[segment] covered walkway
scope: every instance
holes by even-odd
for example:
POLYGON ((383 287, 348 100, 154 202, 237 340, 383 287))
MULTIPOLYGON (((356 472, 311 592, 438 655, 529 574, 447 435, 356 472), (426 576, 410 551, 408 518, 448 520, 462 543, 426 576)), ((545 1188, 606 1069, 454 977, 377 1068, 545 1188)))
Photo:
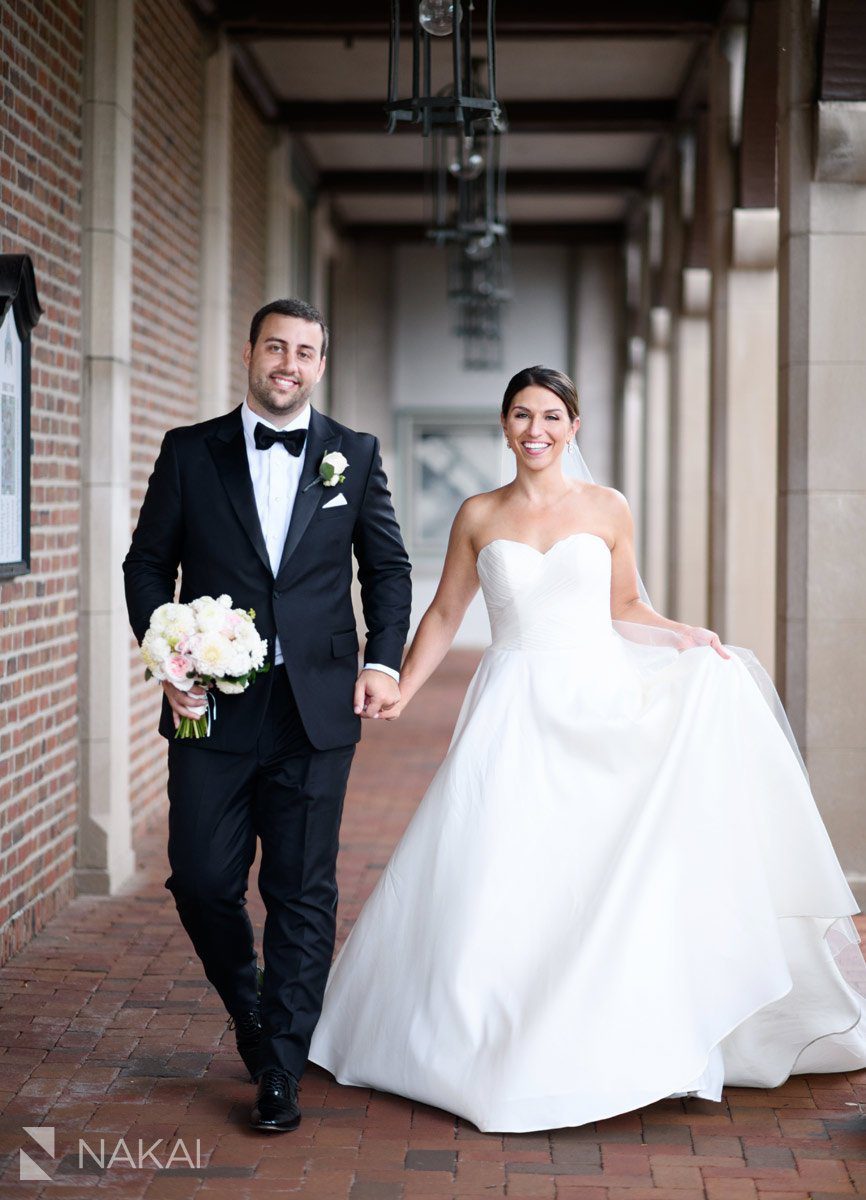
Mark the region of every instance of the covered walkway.
MULTIPOLYGON (((163 826, 159 824, 138 842, 135 882, 120 896, 77 898, 0 971, 0 1138, 0 1196, 86 1198, 99 1191, 115 1200, 298 1196, 306 1200, 390 1200, 536 1196, 545 1200, 819 1200, 845 1195, 866 1195, 866 1075, 797 1077, 777 1090, 729 1089, 722 1104, 673 1100, 594 1126, 528 1135, 487 1136, 445 1113, 367 1090, 338 1087, 320 1069, 310 1069, 302 1084, 303 1124, 297 1133, 269 1139, 252 1133, 245 1125, 254 1090, 244 1079, 218 999, 203 978, 167 893, 163 826), (41 1127, 42 1147, 23 1128, 41 1127), (30 1157, 22 1182, 20 1150, 30 1157), (53 1158, 44 1135, 54 1129, 53 1158)), ((347 932, 445 750, 477 654, 454 652, 401 721, 392 726, 368 725, 358 754, 348 797, 341 860, 341 937, 347 932)), ((253 921, 260 932, 264 909, 255 890, 250 896, 253 921)))

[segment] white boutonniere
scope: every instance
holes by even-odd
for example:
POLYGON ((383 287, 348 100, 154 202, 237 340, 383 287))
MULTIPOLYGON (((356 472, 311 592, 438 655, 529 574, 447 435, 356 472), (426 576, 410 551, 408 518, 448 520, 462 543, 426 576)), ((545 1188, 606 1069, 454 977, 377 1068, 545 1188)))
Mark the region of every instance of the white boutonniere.
POLYGON ((324 455, 319 465, 318 472, 318 477, 305 487, 304 491, 313 486, 320 484, 324 487, 334 487, 346 480, 344 472, 349 466, 348 461, 344 455, 338 451, 333 451, 324 455))

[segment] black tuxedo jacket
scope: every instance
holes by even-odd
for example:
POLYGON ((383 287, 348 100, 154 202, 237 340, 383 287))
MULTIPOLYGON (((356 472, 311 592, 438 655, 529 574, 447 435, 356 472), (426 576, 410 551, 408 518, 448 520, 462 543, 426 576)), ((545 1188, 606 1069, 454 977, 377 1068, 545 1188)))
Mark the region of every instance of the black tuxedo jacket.
MULTIPOLYGON (((410 618, 410 567, 391 502, 375 436, 351 431, 312 409, 304 463, 279 570, 272 574, 257 512, 239 407, 227 415, 165 434, 123 567, 130 624, 140 644, 155 608, 174 598, 178 567, 181 572, 180 602, 228 592, 235 606, 255 610, 257 629, 267 641, 272 664, 276 633, 307 736, 321 750, 352 744, 360 738, 360 720, 352 711, 359 645, 351 596, 355 552, 367 633, 366 660, 399 669, 410 618), (348 459, 344 484, 326 488, 316 481, 322 456, 337 449, 348 459), (348 503, 327 509, 322 506, 341 492, 348 503)), ((187 744, 242 753, 254 747, 269 698, 274 666, 239 696, 217 694, 218 714, 209 738, 187 744)), ((165 698, 159 728, 164 737, 175 736, 170 707, 165 698)))

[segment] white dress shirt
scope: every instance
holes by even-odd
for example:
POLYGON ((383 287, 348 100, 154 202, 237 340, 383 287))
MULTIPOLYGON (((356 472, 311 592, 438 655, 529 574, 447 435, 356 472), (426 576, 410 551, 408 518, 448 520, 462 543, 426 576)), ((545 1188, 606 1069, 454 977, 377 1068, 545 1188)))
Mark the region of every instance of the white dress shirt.
MULTIPOLYGON (((285 431, 309 428, 311 410, 309 404, 289 423, 280 427, 253 412, 246 400, 242 406, 242 419, 247 457, 259 519, 273 575, 277 575, 306 454, 306 445, 298 457, 293 456, 280 444, 275 444, 265 450, 260 450, 255 446, 254 429, 259 422, 271 429, 285 431)), ((399 673, 382 664, 365 664, 365 669, 379 670, 399 681, 399 673)), ((284 662, 279 638, 275 637, 275 665, 284 662)))

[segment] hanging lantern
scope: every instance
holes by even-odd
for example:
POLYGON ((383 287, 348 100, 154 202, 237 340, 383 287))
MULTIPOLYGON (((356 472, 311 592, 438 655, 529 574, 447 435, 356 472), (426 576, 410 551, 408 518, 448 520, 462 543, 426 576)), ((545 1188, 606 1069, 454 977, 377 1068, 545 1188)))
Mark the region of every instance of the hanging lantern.
POLYGON ((505 305, 512 297, 508 243, 504 240, 498 240, 489 256, 479 259, 470 257, 462 246, 456 245, 451 249, 448 268, 448 299, 457 305, 468 303, 491 307, 505 305))
POLYGON ((496 369, 502 365, 502 309, 510 297, 505 209, 505 173, 501 145, 508 121, 496 95, 496 68, 494 26, 496 0, 411 0, 412 54, 411 97, 400 99, 401 0, 391 0, 387 115, 387 132, 394 133, 400 121, 417 125, 428 142, 425 155, 430 209, 428 235, 437 245, 450 247, 449 296, 456 308, 455 333, 463 339, 465 369, 496 369), (473 55, 473 33, 478 40, 483 19, 486 34, 484 55, 473 55))
POLYGON ((494 0, 410 0, 412 31, 412 94, 408 99, 399 97, 399 67, 401 43, 402 0, 391 0, 387 115, 387 131, 392 134, 400 121, 418 124, 424 136, 443 126, 462 129, 464 136, 470 137, 475 122, 486 121, 498 125, 504 120, 495 89, 494 0), (472 54, 472 37, 478 37, 482 23, 477 14, 480 7, 485 9, 483 25, 486 33, 485 55, 479 72, 472 54), (442 54, 447 40, 450 55, 442 54))
POLYGON ((502 317, 505 304, 511 299, 508 241, 498 240, 489 255, 480 259, 469 258, 464 247, 455 244, 450 251, 448 294, 456 309, 453 332, 463 339, 464 367, 468 369, 498 369, 502 362, 502 317))
POLYGON ((497 242, 508 235, 505 213, 505 174, 502 150, 503 138, 489 120, 476 124, 469 135, 446 129, 436 130, 430 140, 428 175, 430 182, 431 218, 428 236, 438 244, 460 243, 471 258, 486 258, 497 242))
POLYGON ((499 308, 473 302, 465 302, 460 305, 458 326, 456 331, 463 340, 463 367, 468 370, 501 370, 503 359, 503 341, 501 323, 501 312, 499 308))

